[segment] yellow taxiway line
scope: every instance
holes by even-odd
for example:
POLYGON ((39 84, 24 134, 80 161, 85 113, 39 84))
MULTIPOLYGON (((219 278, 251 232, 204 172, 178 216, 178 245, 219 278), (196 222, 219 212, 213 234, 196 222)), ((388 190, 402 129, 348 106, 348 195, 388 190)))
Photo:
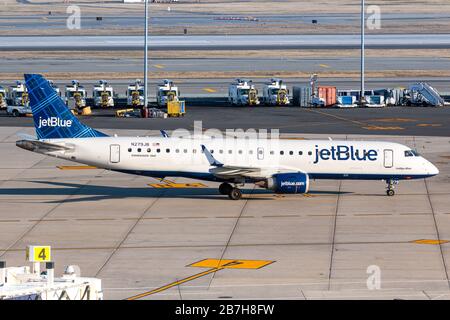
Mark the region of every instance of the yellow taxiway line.
POLYGON ((135 300, 151 295, 167 290, 171 288, 207 275, 227 268, 246 269, 259 269, 268 265, 275 261, 255 260, 241 260, 209 259, 205 259, 194 263, 187 266, 192 267, 212 268, 210 269, 188 277, 168 284, 153 290, 142 293, 125 299, 126 300, 135 300))

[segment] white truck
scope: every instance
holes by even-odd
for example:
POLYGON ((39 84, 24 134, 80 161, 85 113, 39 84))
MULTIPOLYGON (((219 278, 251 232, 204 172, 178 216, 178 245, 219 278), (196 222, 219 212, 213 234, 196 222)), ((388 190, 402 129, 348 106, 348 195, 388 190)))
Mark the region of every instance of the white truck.
POLYGON ((16 81, 16 85, 10 87, 9 96, 10 100, 14 106, 28 106, 29 104, 29 99, 27 89, 25 85, 25 84, 20 81, 16 81))
POLYGON ((11 102, 11 105, 7 106, 7 112, 9 115, 18 116, 24 115, 32 113, 29 104, 29 99, 27 89, 25 85, 20 81, 16 81, 16 85, 10 87, 9 94, 9 98, 11 102))
POLYGON ((84 108, 86 105, 86 91, 83 86, 81 86, 77 80, 73 80, 71 85, 66 85, 65 90, 65 101, 67 106, 71 109, 79 109, 77 110, 84 108))
POLYGON ((52 88, 57 92, 57 95, 61 97, 61 92, 58 86, 55 84, 54 83, 52 80, 49 80, 49 83, 52 88))
POLYGON ((114 91, 112 86, 108 85, 107 81, 103 80, 99 80, 99 84, 93 86, 93 92, 94 106, 97 107, 107 108, 108 107, 114 107, 114 91))
POLYGON ((269 82, 265 83, 263 89, 263 96, 262 101, 267 105, 277 106, 286 105, 290 103, 288 94, 289 94, 287 87, 281 79, 273 78, 269 82))
POLYGON ((7 107, 7 100, 6 102, 7 97, 7 93, 6 89, 2 86, 0 86, 0 109, 6 109, 7 107))
POLYGON ((173 81, 166 79, 160 84, 159 83, 156 94, 157 103, 158 107, 167 107, 168 100, 169 101, 179 101, 179 94, 180 94, 179 90, 177 86, 174 86, 173 81))
POLYGON ((137 108, 144 105, 144 87, 141 83, 141 79, 136 79, 134 83, 128 85, 127 92, 126 91, 127 101, 127 106, 130 107, 137 108))
POLYGON ((260 103, 258 96, 258 91, 252 83, 252 80, 246 79, 237 79, 229 85, 228 96, 228 100, 231 105, 237 105, 241 106, 252 105, 259 105, 260 103))
POLYGON ((381 108, 386 107, 385 98, 383 95, 380 95, 376 94, 374 90, 366 90, 365 93, 364 97, 366 102, 365 105, 366 107, 373 108, 381 108))

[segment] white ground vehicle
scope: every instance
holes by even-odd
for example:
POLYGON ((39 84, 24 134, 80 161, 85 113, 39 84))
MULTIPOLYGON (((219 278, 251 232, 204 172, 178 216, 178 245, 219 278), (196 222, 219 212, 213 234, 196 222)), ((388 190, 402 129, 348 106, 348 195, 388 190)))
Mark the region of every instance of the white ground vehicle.
POLYGON ((267 105, 288 105, 290 102, 288 96, 289 92, 286 86, 281 79, 272 78, 269 82, 264 84, 263 91, 263 96, 262 101, 267 105))
POLYGON ((0 109, 6 109, 7 107, 7 103, 6 98, 7 100, 6 89, 2 86, 0 86, 0 109))
POLYGON ((127 98, 127 106, 132 107, 136 107, 143 106, 144 104, 144 88, 141 83, 141 79, 136 79, 136 81, 128 86, 126 94, 127 98))
POLYGON ((373 90, 367 90, 369 91, 365 91, 365 95, 364 97, 366 102, 365 105, 366 107, 377 108, 385 107, 386 105, 385 101, 385 97, 381 95, 377 95, 373 90))
POLYGON ((65 88, 65 102, 67 106, 71 109, 76 109, 74 108, 80 109, 85 107, 86 105, 86 91, 83 86, 81 86, 77 80, 72 80, 72 85, 67 85, 65 88))
POLYGON ((258 91, 252 83, 252 80, 244 79, 237 79, 229 85, 229 93, 228 100, 230 104, 235 105, 243 106, 248 105, 259 105, 260 103, 258 96, 258 91))
POLYGON ((23 106, 24 105, 8 105, 7 108, 7 113, 15 117, 22 116, 29 114, 32 114, 32 112, 31 108, 28 103, 27 105, 23 106))
POLYGON ((107 81, 103 80, 99 80, 99 84, 93 86, 93 92, 94 106, 96 107, 100 107, 104 108, 109 107, 114 107, 114 91, 112 86, 108 85, 107 81))
POLYGON ((61 96, 61 92, 58 86, 56 86, 52 80, 49 80, 49 82, 51 86, 56 92, 58 96, 61 96))
POLYGON ((179 91, 178 87, 174 86, 173 81, 166 79, 165 79, 162 84, 159 84, 157 90, 156 96, 157 102, 158 107, 167 107, 167 102, 170 101, 179 101, 179 91))
POLYGON ((29 99, 27 89, 25 85, 20 81, 16 81, 16 86, 11 86, 10 89, 9 96, 10 100, 14 106, 23 106, 27 107, 29 104, 29 99))

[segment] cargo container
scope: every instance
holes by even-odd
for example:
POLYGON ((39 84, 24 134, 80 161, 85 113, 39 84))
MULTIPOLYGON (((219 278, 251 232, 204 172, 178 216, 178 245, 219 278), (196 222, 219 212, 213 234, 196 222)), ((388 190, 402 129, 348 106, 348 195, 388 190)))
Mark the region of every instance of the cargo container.
POLYGON ((325 107, 330 107, 336 105, 337 93, 336 87, 330 86, 318 86, 317 90, 318 94, 318 98, 323 101, 325 107))
POLYGON ((306 107, 310 107, 312 103, 312 88, 309 86, 294 86, 293 89, 293 106, 306 107))

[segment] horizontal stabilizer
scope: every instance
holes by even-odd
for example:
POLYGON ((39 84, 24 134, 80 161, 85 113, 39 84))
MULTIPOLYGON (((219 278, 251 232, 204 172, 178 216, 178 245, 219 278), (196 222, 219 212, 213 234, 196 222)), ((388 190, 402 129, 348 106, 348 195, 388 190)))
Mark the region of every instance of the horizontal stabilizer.
POLYGON ((71 150, 74 148, 56 144, 50 143, 37 140, 18 140, 20 141, 16 141, 16 146, 17 146, 23 149, 35 152, 45 152, 64 151, 71 150))

